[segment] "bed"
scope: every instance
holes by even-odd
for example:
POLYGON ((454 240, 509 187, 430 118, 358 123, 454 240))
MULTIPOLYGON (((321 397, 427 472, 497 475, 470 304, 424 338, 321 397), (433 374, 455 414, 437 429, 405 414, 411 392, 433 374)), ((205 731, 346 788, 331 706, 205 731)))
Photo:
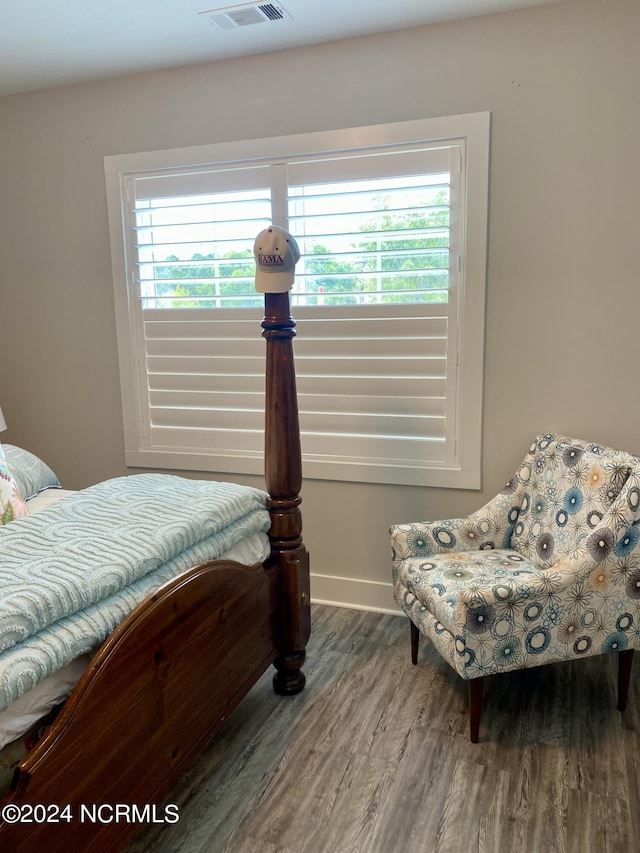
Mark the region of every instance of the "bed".
MULTIPOLYGON (((221 558, 198 561, 199 549, 186 550, 162 564, 175 563, 179 570, 143 596, 99 645, 82 660, 83 674, 46 730, 18 764, 9 791, 0 802, 0 849, 4 851, 59 850, 116 851, 147 821, 178 821, 179 815, 162 806, 163 798, 262 674, 274 665, 274 691, 284 695, 296 694, 304 688, 303 662, 310 631, 309 569, 300 513, 301 461, 292 342, 296 325, 290 315, 289 293, 266 293, 263 333, 266 343, 265 478, 267 492, 250 513, 266 517, 267 551, 259 561, 236 550, 223 549, 221 558)), ((38 529, 41 540, 64 530, 71 513, 76 523, 85 519, 79 492, 56 502, 55 490, 42 492, 36 499, 50 506, 4 525, 0 547, 38 529)), ((0 648, 10 623, 17 632, 13 649, 32 642, 35 617, 25 626, 0 602, 0 648)), ((94 506, 106 500, 103 483, 89 490, 94 506)), ((174 477, 189 494, 196 482, 174 477)), ((111 600, 109 583, 97 596, 111 600)), ((47 599, 66 599, 57 588, 47 599)), ((81 547, 77 566, 88 558, 81 547)), ((151 528, 148 536, 153 546, 158 538, 151 528)), ((137 474, 125 479, 166 476, 137 474)))

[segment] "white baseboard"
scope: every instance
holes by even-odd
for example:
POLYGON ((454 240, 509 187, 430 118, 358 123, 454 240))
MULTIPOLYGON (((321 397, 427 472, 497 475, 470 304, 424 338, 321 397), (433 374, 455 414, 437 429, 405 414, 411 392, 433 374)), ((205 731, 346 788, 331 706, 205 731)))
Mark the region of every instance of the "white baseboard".
POLYGON ((322 604, 338 607, 378 612, 394 615, 403 615, 393 599, 393 588, 391 583, 385 583, 311 573, 311 599, 313 603, 322 604))

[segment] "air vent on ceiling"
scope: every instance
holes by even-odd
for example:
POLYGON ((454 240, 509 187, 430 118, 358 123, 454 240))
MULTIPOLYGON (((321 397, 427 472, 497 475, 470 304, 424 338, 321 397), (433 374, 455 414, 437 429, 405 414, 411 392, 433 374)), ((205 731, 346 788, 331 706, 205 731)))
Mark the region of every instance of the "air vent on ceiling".
POLYGON ((224 29, 231 29, 258 23, 281 20, 291 16, 280 4, 270 3, 255 3, 250 5, 233 6, 201 12, 200 14, 224 29))

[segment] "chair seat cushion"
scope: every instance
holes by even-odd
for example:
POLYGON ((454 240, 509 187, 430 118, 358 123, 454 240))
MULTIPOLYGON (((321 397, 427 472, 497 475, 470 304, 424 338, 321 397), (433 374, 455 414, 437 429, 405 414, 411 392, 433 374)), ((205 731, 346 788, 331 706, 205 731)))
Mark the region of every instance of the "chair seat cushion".
POLYGON ((394 587, 394 599, 424 635, 429 637, 445 660, 465 679, 563 660, 618 651, 640 645, 640 568, 618 557, 616 565, 604 563, 585 579, 567 585, 570 575, 542 569, 514 550, 498 549, 403 559, 398 567, 394 587))
MULTIPOLYGON (((517 584, 520 577, 540 573, 540 567, 512 549, 497 549, 434 555, 424 558, 416 558, 405 560, 399 570, 397 581, 413 594, 420 603, 431 612, 436 620, 452 633, 458 633, 455 618, 460 591, 468 592, 481 587, 498 587, 502 584, 517 584)), ((482 613, 476 615, 477 630, 482 631, 482 613)), ((490 627, 488 622, 485 629, 490 627)))

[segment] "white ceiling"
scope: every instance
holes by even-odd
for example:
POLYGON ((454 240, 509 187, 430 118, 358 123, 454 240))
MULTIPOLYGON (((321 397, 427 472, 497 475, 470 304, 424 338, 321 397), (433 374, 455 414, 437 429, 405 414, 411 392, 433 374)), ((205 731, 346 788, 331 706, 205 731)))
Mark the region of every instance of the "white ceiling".
POLYGON ((253 54, 405 28, 442 21, 562 1, 558 0, 315 0, 281 0, 287 16, 281 20, 268 21, 223 30, 207 16, 198 13, 224 8, 229 11, 258 3, 236 3, 232 0, 56 0, 1 0, 0 5, 0 94, 14 93, 147 71, 253 54))

